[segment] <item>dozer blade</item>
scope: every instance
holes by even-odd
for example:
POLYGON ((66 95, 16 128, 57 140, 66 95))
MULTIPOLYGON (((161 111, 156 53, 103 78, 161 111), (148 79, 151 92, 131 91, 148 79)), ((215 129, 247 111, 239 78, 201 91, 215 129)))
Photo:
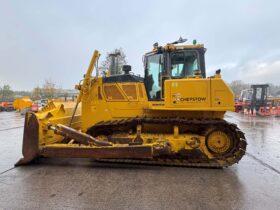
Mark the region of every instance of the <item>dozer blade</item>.
POLYGON ((15 165, 15 166, 24 165, 29 163, 33 160, 37 158, 39 155, 39 126, 37 118, 35 114, 31 112, 27 112, 25 116, 24 132, 23 137, 23 143, 22 150, 23 158, 20 159, 15 165))
POLYGON ((55 145, 46 146, 42 148, 41 155, 45 157, 56 158, 87 158, 100 159, 98 158, 107 159, 105 158, 112 159, 116 159, 120 158, 125 159, 152 158, 153 154, 152 146, 117 146, 99 147, 79 146, 77 145, 73 146, 61 145, 57 144, 55 145))
MULTIPOLYGON (((45 144, 46 143, 40 143, 43 136, 40 135, 40 127, 39 123, 42 123, 38 118, 35 113, 28 112, 25 117, 24 133, 23 140, 23 145, 22 149, 23 157, 14 165, 16 166, 25 165, 32 162, 35 159, 39 157, 62 158, 89 158, 98 159, 102 158, 113 159, 119 158, 124 159, 151 159, 157 151, 150 145, 112 145, 111 143, 99 141, 86 134, 62 124, 58 124, 55 126, 48 126, 50 131, 52 131, 56 136, 54 137, 62 137, 69 138, 74 140, 79 143, 64 143, 60 140, 45 144)), ((42 135, 47 135, 45 134, 41 134, 42 135)))

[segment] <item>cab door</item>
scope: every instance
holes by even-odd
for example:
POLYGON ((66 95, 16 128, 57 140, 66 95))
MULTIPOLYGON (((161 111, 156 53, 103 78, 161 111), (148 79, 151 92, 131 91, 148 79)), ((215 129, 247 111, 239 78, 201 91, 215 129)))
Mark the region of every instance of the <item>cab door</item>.
POLYGON ((154 54, 147 56, 146 60, 145 79, 145 85, 149 101, 159 101, 163 100, 163 88, 164 90, 163 84, 164 86, 163 73, 164 59, 163 54, 159 53, 160 54, 154 54))

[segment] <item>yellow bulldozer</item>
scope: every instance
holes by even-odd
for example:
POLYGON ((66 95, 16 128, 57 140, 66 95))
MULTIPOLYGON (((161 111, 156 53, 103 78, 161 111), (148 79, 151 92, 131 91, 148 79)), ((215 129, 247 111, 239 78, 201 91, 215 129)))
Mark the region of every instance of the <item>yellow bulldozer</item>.
POLYGON ((143 56, 144 72, 144 78, 130 73, 132 67, 124 64, 122 74, 113 74, 111 70, 106 74, 99 74, 96 67, 96 75, 92 75, 94 67, 97 66, 100 53, 95 50, 87 71, 80 83, 74 87, 80 91, 75 105, 51 102, 36 114, 32 112, 27 113, 25 119, 23 143, 23 157, 15 165, 22 165, 27 164, 40 157, 55 158, 90 158, 97 161, 160 165, 203 167, 226 167, 238 162, 245 153, 247 143, 243 132, 234 124, 228 122, 223 119, 226 111, 234 111, 234 94, 221 77, 220 70, 216 71, 215 75, 206 78, 205 63, 204 55, 206 50, 202 44, 193 43, 188 45, 182 44, 187 40, 180 38, 179 40, 162 46, 155 43, 152 51, 147 53, 143 56))

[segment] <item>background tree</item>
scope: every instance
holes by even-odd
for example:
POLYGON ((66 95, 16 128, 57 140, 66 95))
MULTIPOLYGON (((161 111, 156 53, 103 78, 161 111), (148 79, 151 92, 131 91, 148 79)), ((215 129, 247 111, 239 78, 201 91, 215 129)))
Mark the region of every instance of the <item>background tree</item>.
POLYGON ((56 85, 52 80, 48 79, 46 79, 44 85, 43 83, 43 87, 41 89, 42 97, 47 98, 54 98, 56 94, 57 90, 56 92, 56 85))
POLYGON ((271 96, 280 96, 280 86, 269 83, 268 91, 268 95, 271 96))
POLYGON ((243 89, 247 89, 250 88, 250 84, 244 83, 243 81, 239 80, 234 80, 236 81, 232 81, 229 85, 231 89, 232 89, 235 94, 236 97, 238 97, 243 89))
POLYGON ((62 86, 60 86, 54 90, 56 90, 55 96, 56 95, 58 97, 64 97, 65 92, 62 88, 62 86))
POLYGON ((42 89, 38 86, 34 88, 32 92, 32 97, 34 100, 38 100, 42 98, 42 89))
MULTIPOLYGON (((238 80, 234 80, 236 81, 232 81, 229 85, 235 94, 236 97, 238 97, 243 89, 247 89, 251 88, 251 84, 247 83, 242 82, 244 81, 238 80)), ((280 87, 279 85, 275 85, 270 83, 268 89, 268 96, 273 96, 275 97, 280 96, 280 87)), ((255 84, 259 84, 261 83, 257 83, 255 84)))
POLYGON ((16 91, 15 89, 14 94, 14 96, 17 97, 27 96, 31 97, 32 95, 32 91, 20 90, 16 91))
POLYGON ((14 94, 14 92, 12 91, 10 86, 9 85, 5 85, 2 87, 0 87, 0 97, 1 101, 9 101, 13 100, 14 94))
POLYGON ((117 48, 112 51, 107 53, 105 60, 101 63, 101 67, 105 69, 111 69, 112 56, 109 56, 113 54, 116 55, 116 63, 115 61, 116 67, 116 72, 119 74, 123 73, 122 72, 122 66, 126 64, 127 64, 126 57, 126 56, 122 48, 117 48))

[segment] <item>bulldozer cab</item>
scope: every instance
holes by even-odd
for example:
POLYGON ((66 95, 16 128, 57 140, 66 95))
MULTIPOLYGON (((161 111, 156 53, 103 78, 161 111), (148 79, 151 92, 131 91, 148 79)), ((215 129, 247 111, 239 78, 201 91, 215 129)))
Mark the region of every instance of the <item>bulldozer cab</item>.
POLYGON ((205 62, 204 58, 205 48, 201 45, 196 45, 176 46, 172 44, 169 44, 164 47, 156 47, 152 52, 148 53, 144 56, 145 76, 145 86, 149 101, 162 101, 164 98, 164 86, 165 80, 172 79, 180 79, 191 78, 197 76, 205 78, 205 62))

